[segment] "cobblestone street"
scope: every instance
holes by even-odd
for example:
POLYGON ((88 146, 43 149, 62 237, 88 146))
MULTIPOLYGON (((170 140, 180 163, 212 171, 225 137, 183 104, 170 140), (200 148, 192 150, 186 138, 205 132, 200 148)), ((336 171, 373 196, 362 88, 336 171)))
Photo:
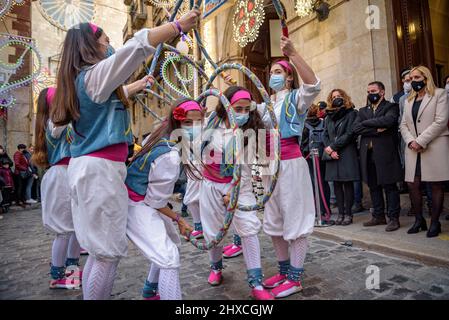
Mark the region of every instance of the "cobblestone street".
MULTIPOLYGON (((355 247, 348 247, 341 244, 312 237, 310 243, 310 248, 305 267, 306 273, 303 283, 304 291, 289 298, 301 300, 306 299, 449 299, 449 268, 442 268, 427 266, 417 262, 397 258, 363 250, 355 247), (366 290, 366 268, 371 265, 376 265, 380 270, 380 290, 366 290)), ((42 227, 40 209, 7 213, 0 221, 0 299, 82 299, 82 290, 69 291, 48 290, 50 256, 52 235, 42 227)), ((249 299, 249 290, 245 282, 246 274, 243 256, 225 261, 224 282, 222 286, 213 289, 207 284, 208 268, 207 254, 196 249, 189 243, 183 243, 181 250, 182 263, 181 272, 181 282, 184 300, 219 299, 229 300, 242 299, 249 299)), ((121 261, 113 292, 113 299, 140 299, 140 291, 148 270, 149 263, 134 246, 130 244, 129 256, 121 261)), ((272 275, 277 271, 274 252, 269 238, 261 233, 262 262, 265 275, 272 275)), ((86 259, 82 257, 83 265, 86 259)))

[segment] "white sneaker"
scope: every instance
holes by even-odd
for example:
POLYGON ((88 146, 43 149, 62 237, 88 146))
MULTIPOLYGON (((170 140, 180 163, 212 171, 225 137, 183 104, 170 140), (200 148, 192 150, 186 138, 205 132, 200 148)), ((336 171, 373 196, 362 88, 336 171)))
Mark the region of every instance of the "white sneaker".
POLYGON ((26 200, 25 203, 28 204, 36 204, 37 202, 37 201, 33 199, 28 199, 30 200, 26 200))

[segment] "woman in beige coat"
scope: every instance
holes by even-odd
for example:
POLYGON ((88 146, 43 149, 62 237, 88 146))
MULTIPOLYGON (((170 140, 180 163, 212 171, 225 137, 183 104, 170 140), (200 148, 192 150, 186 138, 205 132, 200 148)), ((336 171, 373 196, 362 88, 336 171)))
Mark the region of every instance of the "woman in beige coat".
POLYGON ((414 225, 407 233, 414 234, 421 230, 426 231, 427 225, 422 213, 422 196, 420 188, 421 182, 429 182, 432 187, 432 210, 431 225, 427 233, 427 237, 437 237, 441 232, 440 215, 443 209, 444 193, 443 182, 449 180, 449 132, 448 128, 449 112, 448 96, 445 90, 436 88, 430 70, 425 67, 421 66, 413 69, 411 75, 413 91, 405 102, 404 113, 401 125, 401 132, 406 145, 405 156, 405 168, 406 174, 405 181, 409 183, 410 196, 413 206, 416 210, 416 220, 414 225))

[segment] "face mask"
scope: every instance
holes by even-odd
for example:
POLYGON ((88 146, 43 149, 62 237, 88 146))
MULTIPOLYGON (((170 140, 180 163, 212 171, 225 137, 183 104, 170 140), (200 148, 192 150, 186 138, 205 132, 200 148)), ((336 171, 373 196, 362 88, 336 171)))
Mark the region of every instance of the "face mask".
POLYGON ((193 141, 194 134, 194 130, 193 126, 182 126, 184 137, 186 137, 188 140, 193 141))
POLYGON ((239 127, 243 127, 249 120, 249 113, 244 114, 240 113, 236 113, 236 118, 235 116, 236 123, 239 127))
POLYGON ((375 104, 379 102, 381 98, 380 94, 378 93, 374 94, 369 94, 368 96, 368 100, 373 104, 375 104))
POLYGON ((285 79, 283 75, 277 75, 275 74, 270 77, 270 81, 269 84, 270 88, 277 92, 282 90, 285 86, 285 79))
POLYGON ((412 86, 410 82, 405 82, 403 86, 404 91, 405 93, 409 93, 412 89, 412 86))
POLYGON ((335 98, 337 99, 333 100, 332 105, 334 108, 338 108, 343 106, 344 104, 344 100, 341 98, 335 98))
POLYGON ((426 85, 424 81, 412 81, 411 85, 413 89, 416 92, 420 92, 424 87, 425 89, 426 85))
POLYGON ((108 46, 107 44, 106 58, 108 58, 114 54, 115 54, 115 49, 109 44, 108 46))

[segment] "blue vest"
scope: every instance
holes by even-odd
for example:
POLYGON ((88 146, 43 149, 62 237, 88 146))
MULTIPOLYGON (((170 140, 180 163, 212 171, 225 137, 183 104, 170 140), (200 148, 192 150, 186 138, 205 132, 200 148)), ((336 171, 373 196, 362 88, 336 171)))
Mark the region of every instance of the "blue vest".
POLYGON ((173 148, 176 144, 175 142, 165 139, 161 139, 149 152, 136 158, 127 168, 127 175, 125 183, 130 189, 140 195, 145 196, 149 181, 148 180, 148 176, 151 168, 151 164, 160 156, 169 152, 173 150, 173 148))
POLYGON ((298 89, 296 89, 288 93, 284 100, 281 111, 280 123, 279 124, 281 136, 282 139, 285 139, 293 137, 298 137, 299 141, 301 140, 305 122, 306 120, 307 112, 302 114, 298 114, 297 107, 298 102, 296 98, 298 89))
POLYGON ((123 104, 114 92, 106 102, 100 104, 93 102, 86 92, 85 85, 85 78, 86 70, 82 70, 76 80, 76 87, 79 104, 80 114, 80 118, 76 121, 72 122, 74 133, 74 138, 70 148, 72 157, 76 158, 102 149, 115 144, 124 143, 131 145, 133 142, 133 136, 128 112, 123 104))
POLYGON ((71 132, 71 128, 69 125, 62 133, 59 138, 53 138, 49 129, 46 129, 46 142, 48 158, 48 163, 52 166, 56 164, 64 158, 71 157, 70 148, 71 138, 72 140, 71 132))
MULTIPOLYGON (((234 166, 233 161, 234 163, 233 155, 234 157, 234 152, 230 148, 234 147, 231 140, 230 145, 226 146, 225 150, 228 152, 222 154, 222 158, 220 166, 220 175, 223 177, 233 177, 234 166)), ((209 122, 206 126, 206 129, 216 129, 219 127, 223 120, 216 116, 216 112, 212 112, 209 118, 209 122)), ((202 153, 210 141, 206 141, 202 143, 201 153, 202 153)))

